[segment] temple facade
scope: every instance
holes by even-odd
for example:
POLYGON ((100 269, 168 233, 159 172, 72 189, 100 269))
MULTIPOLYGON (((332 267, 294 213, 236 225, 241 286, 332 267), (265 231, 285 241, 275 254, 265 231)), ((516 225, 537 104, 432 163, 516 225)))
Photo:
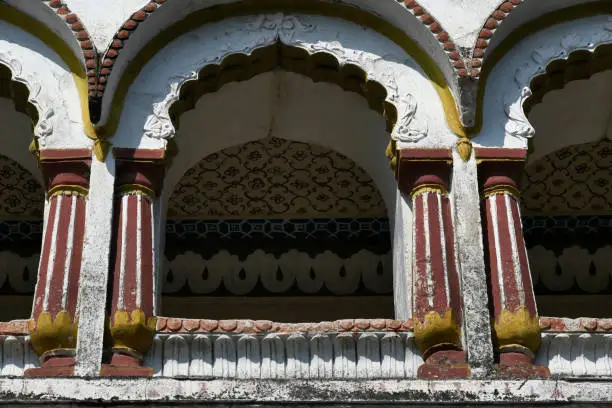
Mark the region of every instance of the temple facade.
POLYGON ((453 404, 463 405, 612 404, 612 3, 604 0, 111 0, 0 0, 0 403, 106 404, 287 406, 453 404))

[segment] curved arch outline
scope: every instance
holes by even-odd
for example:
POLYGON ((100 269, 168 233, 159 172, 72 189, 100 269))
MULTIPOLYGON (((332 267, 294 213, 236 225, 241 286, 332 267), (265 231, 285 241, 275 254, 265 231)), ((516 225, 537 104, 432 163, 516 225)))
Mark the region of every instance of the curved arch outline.
MULTIPOLYGON (((495 30, 491 30, 491 37, 487 39, 486 44, 481 41, 475 45, 475 49, 479 48, 479 44, 483 46, 482 51, 483 57, 478 59, 481 66, 475 79, 479 81, 478 93, 476 101, 477 105, 475 126, 468 130, 470 139, 480 133, 483 123, 484 98, 486 90, 489 85, 489 78, 491 73, 500 62, 515 46, 528 37, 553 26, 584 18, 596 16, 606 12, 612 13, 612 4, 591 3, 589 4, 572 6, 549 13, 542 16, 535 20, 530 21, 512 31, 485 59, 484 56, 486 47, 494 34, 495 30)), ((504 18, 508 17, 512 11, 506 13, 504 18)), ((499 26, 505 20, 500 20, 499 26)), ((506 1, 502 5, 510 2, 506 1)), ((528 0, 520 0, 524 2, 528 0)))
MULTIPOLYGON (((83 125, 85 134, 98 145, 100 141, 97 136, 89 115, 88 90, 85 69, 82 62, 73 52, 71 47, 67 44, 48 27, 26 14, 6 4, 0 4, 0 19, 32 35, 45 44, 65 63, 70 70, 77 90, 79 94, 83 125)), ((42 87, 36 84, 32 79, 21 76, 20 64, 18 68, 14 67, 16 61, 5 55, 3 62, 11 67, 11 72, 19 78, 19 82, 23 83, 29 88, 30 100, 40 111, 39 121, 44 120, 47 114, 53 111, 53 107, 44 105, 42 87)), ((42 129, 44 126, 36 126, 42 129)))
MULTIPOLYGON (((216 7, 213 14, 210 9, 202 9, 173 24, 144 46, 132 60, 120 78, 111 103, 103 103, 110 108, 102 112, 102 122, 98 127, 98 132, 108 138, 116 132, 123 105, 128 89, 140 72, 157 51, 173 40, 201 26, 229 18, 266 13, 272 13, 279 10, 279 6, 249 8, 245 6, 227 5, 223 7, 216 7)), ((463 137, 466 133, 460 120, 455 100, 440 69, 427 53, 402 31, 388 24, 384 24, 381 19, 364 11, 341 5, 335 5, 325 13, 316 13, 304 6, 293 5, 282 9, 285 13, 298 12, 303 14, 322 15, 353 21, 352 14, 358 14, 362 19, 367 16, 360 24, 371 28, 392 41, 400 47, 420 65, 437 91, 443 106, 448 125, 454 133, 463 137)), ((156 0, 149 3, 142 9, 135 13, 136 19, 127 20, 128 26, 119 31, 109 50, 113 50, 111 59, 115 60, 129 35, 153 12, 160 7, 161 0, 156 0)), ((452 43, 443 29, 439 33, 439 40, 449 52, 452 43)), ((422 9, 413 9, 410 13, 429 22, 430 15, 422 13, 422 9)), ((104 83, 112 71, 103 69, 104 83)), ((433 22, 428 27, 435 32, 440 27, 433 22)), ((113 65, 110 60, 102 65, 113 65)))
MULTIPOLYGON (((569 81, 580 78, 564 77, 560 83, 550 84, 545 78, 552 73, 559 75, 563 70, 558 69, 574 62, 597 61, 597 57, 608 45, 612 44, 612 16, 607 16, 607 23, 588 32, 591 35, 587 38, 580 37, 583 32, 572 32, 560 38, 557 44, 543 43, 543 39, 538 39, 539 44, 535 49, 531 48, 528 58, 521 61, 520 66, 514 68, 513 77, 514 89, 505 92, 502 99, 503 110, 507 118, 505 126, 505 138, 509 136, 525 139, 533 137, 535 131, 527 117, 528 112, 543 96, 549 90, 561 88, 569 81)), ((597 67, 581 78, 587 78, 594 73, 610 68, 604 65, 597 67)))

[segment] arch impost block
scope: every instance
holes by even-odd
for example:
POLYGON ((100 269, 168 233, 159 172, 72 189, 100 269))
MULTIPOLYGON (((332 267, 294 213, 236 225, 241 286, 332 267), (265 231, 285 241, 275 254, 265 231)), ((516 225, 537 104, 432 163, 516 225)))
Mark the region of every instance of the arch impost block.
POLYGON ((398 165, 397 179, 400 190, 413 197, 427 189, 434 190, 442 194, 446 194, 449 188, 450 172, 452 165, 452 157, 450 149, 401 149, 398 153, 399 160, 398 165))

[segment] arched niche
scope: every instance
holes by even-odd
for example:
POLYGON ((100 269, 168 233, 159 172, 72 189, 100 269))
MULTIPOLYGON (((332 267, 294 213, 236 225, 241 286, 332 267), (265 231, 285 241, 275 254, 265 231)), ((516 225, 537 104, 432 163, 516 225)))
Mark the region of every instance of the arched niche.
POLYGON ((166 259, 162 280, 161 315, 219 319, 242 318, 281 321, 316 321, 358 317, 375 318, 393 316, 393 287, 390 228, 384 201, 371 177, 351 159, 337 152, 317 145, 269 136, 215 152, 203 158, 183 175, 169 198, 165 253, 166 259))

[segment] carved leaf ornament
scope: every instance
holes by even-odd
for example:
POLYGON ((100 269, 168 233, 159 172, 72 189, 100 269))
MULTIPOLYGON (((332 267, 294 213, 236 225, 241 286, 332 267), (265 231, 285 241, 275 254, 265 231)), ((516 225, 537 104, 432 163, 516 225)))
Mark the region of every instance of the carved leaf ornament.
POLYGON ((251 21, 246 24, 234 25, 225 25, 223 34, 224 42, 218 46, 214 56, 202 59, 193 64, 182 74, 175 75, 170 78, 168 91, 163 100, 153 103, 153 113, 148 116, 143 129, 145 136, 157 139, 168 139, 175 136, 176 130, 169 113, 170 107, 179 100, 181 89, 186 82, 198 80, 198 71, 210 64, 220 64, 228 56, 238 54, 250 55, 259 48, 271 46, 279 42, 308 51, 310 55, 323 52, 335 56, 340 66, 350 64, 358 66, 366 72, 369 78, 380 83, 387 91, 386 100, 394 105, 398 112, 398 120, 391 135, 392 139, 404 142, 414 143, 426 138, 429 127, 423 118, 417 118, 417 100, 403 89, 400 93, 394 74, 376 65, 386 61, 401 63, 399 56, 387 55, 383 57, 360 50, 346 48, 339 40, 329 41, 313 40, 306 36, 321 31, 315 24, 308 24, 306 16, 279 13, 250 16, 251 21), (230 40, 229 38, 238 33, 244 33, 244 40, 230 40))
POLYGON ((505 131, 507 135, 519 138, 526 139, 533 137, 536 132, 527 117, 523 108, 523 104, 532 94, 530 87, 531 81, 535 76, 546 73, 546 68, 551 62, 561 59, 567 59, 571 53, 579 50, 594 51, 596 47, 602 44, 612 42, 612 16, 607 21, 601 29, 598 25, 596 32, 589 38, 584 38, 576 32, 563 36, 557 45, 549 45, 538 48, 530 53, 530 58, 515 71, 514 81, 519 91, 519 96, 514 90, 506 93, 503 98, 503 105, 505 114, 508 120, 505 126, 505 131))
POLYGON ((51 135, 53 131, 53 126, 52 119, 55 114, 52 104, 42 91, 41 85, 30 75, 25 74, 22 69, 22 65, 18 60, 14 58, 10 52, 0 53, 0 64, 7 66, 12 73, 12 80, 23 84, 27 87, 29 92, 28 101, 37 108, 39 116, 38 121, 35 125, 34 130, 34 134, 39 140, 41 146, 45 146, 45 138, 51 135))

